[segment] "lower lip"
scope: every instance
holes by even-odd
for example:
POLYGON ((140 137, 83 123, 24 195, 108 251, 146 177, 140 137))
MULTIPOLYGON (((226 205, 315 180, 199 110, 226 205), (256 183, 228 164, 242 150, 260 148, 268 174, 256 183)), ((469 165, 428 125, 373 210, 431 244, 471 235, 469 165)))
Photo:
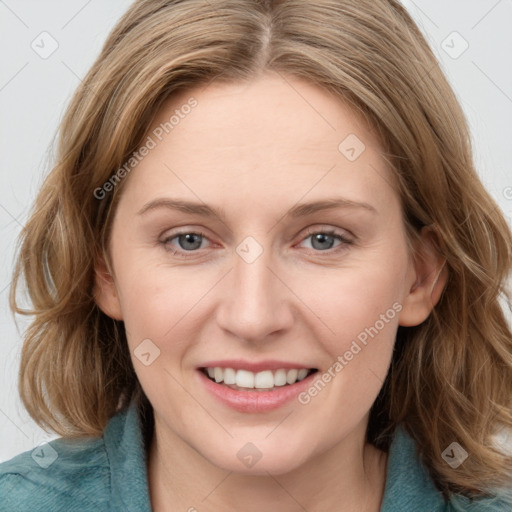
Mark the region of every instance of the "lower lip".
POLYGON ((211 380, 200 370, 198 370, 199 377, 206 388, 210 393, 222 403, 239 412, 250 413, 264 412, 271 411, 283 406, 295 398, 311 384, 317 372, 309 375, 304 379, 291 385, 287 385, 279 388, 273 391, 239 391, 215 382, 211 380))

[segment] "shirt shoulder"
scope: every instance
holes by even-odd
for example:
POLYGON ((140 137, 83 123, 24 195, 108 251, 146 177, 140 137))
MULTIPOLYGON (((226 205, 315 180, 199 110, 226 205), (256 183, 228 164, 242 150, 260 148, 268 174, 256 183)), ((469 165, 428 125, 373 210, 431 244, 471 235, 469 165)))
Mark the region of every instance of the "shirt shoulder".
POLYGON ((398 427, 394 435, 389 454, 387 470, 386 487, 381 512, 397 512, 405 510, 412 512, 512 512, 512 503, 506 495, 498 492, 493 497, 471 500, 459 495, 452 495, 450 499, 446 501, 436 487, 421 459, 415 442, 402 427, 398 427))
POLYGON ((449 506, 447 509, 448 512, 512 512, 512 488, 507 491, 497 491, 495 495, 490 497, 471 500, 465 497, 459 496, 454 496, 450 501, 449 506))
POLYGON ((101 437, 91 437, 76 439, 60 438, 21 454, 0 465, 0 512, 151 512, 146 466, 147 461, 142 429, 143 424, 136 401, 132 401, 129 407, 117 412, 108 422, 101 437))
POLYGON ((70 439, 60 438, 18 455, 0 465, 0 508, 1 512, 76 511, 90 511, 107 510, 106 505, 109 497, 110 479, 110 469, 103 438, 94 438, 70 439))

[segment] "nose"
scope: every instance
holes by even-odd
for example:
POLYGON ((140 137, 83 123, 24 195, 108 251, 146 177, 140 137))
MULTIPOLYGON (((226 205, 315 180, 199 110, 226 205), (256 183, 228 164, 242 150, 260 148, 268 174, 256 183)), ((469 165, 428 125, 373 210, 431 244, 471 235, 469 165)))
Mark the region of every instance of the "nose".
POLYGON ((222 296, 217 311, 217 323, 225 331, 246 342, 262 344, 266 341, 275 340, 276 336, 282 335, 293 326, 294 322, 293 294, 289 287, 287 276, 280 266, 274 264, 270 248, 265 250, 253 261, 245 256, 243 252, 233 254, 233 267, 227 278, 223 280, 222 296))

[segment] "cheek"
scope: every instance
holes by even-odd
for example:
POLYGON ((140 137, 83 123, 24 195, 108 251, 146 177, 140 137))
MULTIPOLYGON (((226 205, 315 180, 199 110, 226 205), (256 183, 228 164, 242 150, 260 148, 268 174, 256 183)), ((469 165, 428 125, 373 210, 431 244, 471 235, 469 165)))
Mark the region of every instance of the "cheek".
POLYGON ((364 342, 365 334, 369 329, 375 334, 373 326, 386 337, 393 336, 393 330, 398 326, 398 312, 401 308, 403 281, 403 272, 393 272, 389 267, 377 264, 372 265, 368 264, 363 267, 337 270, 333 272, 330 278, 313 296, 310 289, 309 297, 311 298, 312 310, 317 311, 327 329, 327 339, 332 339, 330 354, 334 347, 338 353, 349 345, 351 341, 358 338, 364 342))
POLYGON ((181 396, 182 390, 173 377, 181 364, 191 344, 193 326, 187 316, 194 313, 190 311, 205 293, 204 286, 200 280, 185 279, 179 272, 174 272, 162 268, 146 265, 138 267, 126 266, 131 270, 125 274, 120 298, 130 354, 137 377, 149 399, 154 403, 168 403, 170 396, 177 397, 181 396))
MULTIPOLYGON (((341 276, 336 281, 332 280, 326 293, 323 297, 322 318, 329 327, 330 332, 324 330, 319 338, 327 355, 320 377, 325 384, 318 384, 311 387, 301 397, 301 404, 313 404, 311 411, 330 425, 346 425, 353 422, 352 427, 364 417, 370 409, 383 385, 390 365, 398 324, 399 311, 401 311, 399 277, 386 272, 373 270, 366 272, 354 272, 349 276, 341 276), (330 408, 324 406, 327 402, 338 406, 330 408)), ((333 427, 334 433, 338 427, 333 427)))
POLYGON ((138 257, 137 251, 132 250, 132 254, 128 257, 129 249, 120 265, 119 282, 122 283, 119 295, 126 330, 133 343, 136 339, 152 338, 158 343, 181 328, 180 323, 193 308, 198 305, 205 293, 214 285, 215 281, 211 275, 213 284, 209 284, 209 274, 195 270, 174 269, 161 263, 138 257))

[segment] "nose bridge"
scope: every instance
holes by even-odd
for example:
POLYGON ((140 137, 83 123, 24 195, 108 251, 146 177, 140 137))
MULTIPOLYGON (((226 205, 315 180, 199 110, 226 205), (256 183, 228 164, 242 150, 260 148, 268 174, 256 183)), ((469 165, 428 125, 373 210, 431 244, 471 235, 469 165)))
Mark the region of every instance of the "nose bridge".
POLYGON ((225 285, 229 288, 222 300, 221 312, 219 316, 219 322, 222 327, 240 338, 253 341, 261 340, 273 332, 284 328, 290 320, 290 312, 284 313, 286 301, 286 288, 275 275, 276 270, 272 268, 274 260, 271 249, 262 245, 256 238, 248 236, 236 247, 233 257, 233 270, 229 282, 225 285))

